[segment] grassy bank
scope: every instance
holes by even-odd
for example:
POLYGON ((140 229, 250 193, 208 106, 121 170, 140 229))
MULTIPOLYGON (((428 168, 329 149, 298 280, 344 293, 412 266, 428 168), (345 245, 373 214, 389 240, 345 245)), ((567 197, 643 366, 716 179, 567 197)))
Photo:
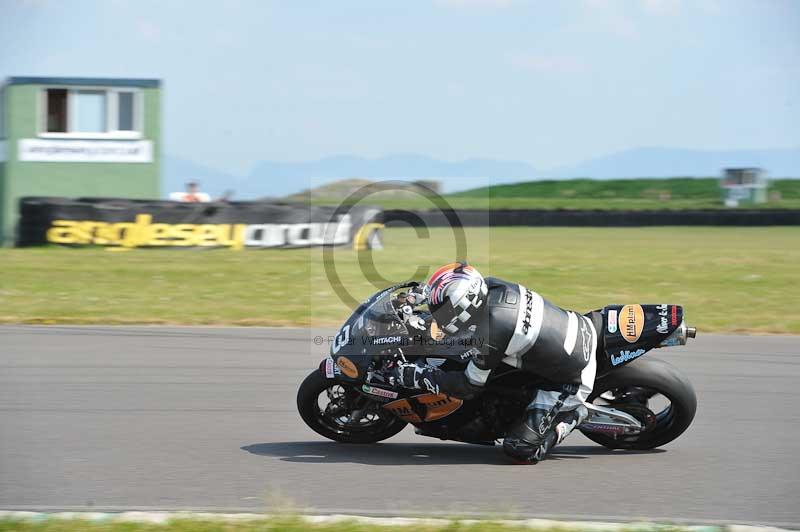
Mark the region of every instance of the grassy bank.
MULTIPOLYGON (((445 195, 446 202, 455 209, 564 209, 641 210, 662 209, 675 210, 698 209, 725 209, 717 178, 687 178, 647 179, 596 180, 590 179, 547 180, 491 186, 445 195)), ((800 179, 783 179, 772 181, 770 191, 775 196, 767 203, 758 205, 758 208, 775 209, 800 209, 800 179)), ((432 201, 414 194, 380 193, 369 198, 369 202, 388 208, 425 209, 433 208, 432 201)), ((338 204, 342 198, 314 198, 314 204, 338 204)), ((743 203, 742 208, 749 207, 743 203)))
MULTIPOLYGON (((800 228, 518 228, 472 229, 467 231, 468 257, 483 273, 521 282, 564 307, 583 311, 613 303, 642 302, 673 302, 685 305, 688 320, 703 331, 800 333, 798 266, 800 262, 800 228)), ((0 249, 0 321, 8 323, 139 323, 266 325, 337 325, 350 313, 327 280, 320 249, 244 251, 135 250, 117 253, 99 249, 0 249)), ((357 298, 363 298, 384 285, 412 277, 418 265, 425 274, 438 264, 451 261, 456 253, 452 235, 448 229, 432 229, 427 238, 418 238, 411 229, 386 230, 386 249, 372 254, 377 272, 386 280, 367 281, 359 264, 371 256, 337 248, 333 257, 343 284, 357 298)))

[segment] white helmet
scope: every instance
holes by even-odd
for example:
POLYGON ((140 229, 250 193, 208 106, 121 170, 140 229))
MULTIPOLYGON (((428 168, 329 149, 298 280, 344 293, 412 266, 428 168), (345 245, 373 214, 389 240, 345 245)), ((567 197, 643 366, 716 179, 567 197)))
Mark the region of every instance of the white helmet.
POLYGON ((447 334, 454 334, 466 329, 477 322, 484 310, 488 292, 487 286, 481 274, 474 268, 464 263, 452 263, 439 268, 430 278, 427 283, 428 304, 432 314, 440 329, 447 334))

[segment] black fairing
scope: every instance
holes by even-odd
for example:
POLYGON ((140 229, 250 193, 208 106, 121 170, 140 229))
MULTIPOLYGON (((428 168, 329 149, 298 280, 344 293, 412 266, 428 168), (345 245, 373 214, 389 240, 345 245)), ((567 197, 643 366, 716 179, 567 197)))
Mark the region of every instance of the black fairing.
POLYGON ((394 348, 406 346, 410 343, 407 328, 399 319, 391 303, 391 294, 400 289, 413 286, 417 283, 404 283, 392 286, 373 295, 363 302, 359 306, 348 319, 331 342, 330 355, 337 366, 337 378, 346 381, 363 382, 366 377, 370 363, 375 358, 394 348), (343 358, 355 367, 358 375, 352 376, 338 370, 345 364, 339 360, 343 358))
POLYGON ((605 356, 598 360, 600 373, 622 366, 640 357, 666 340, 683 323, 683 309, 680 305, 660 304, 610 305, 603 308, 603 335, 605 356))

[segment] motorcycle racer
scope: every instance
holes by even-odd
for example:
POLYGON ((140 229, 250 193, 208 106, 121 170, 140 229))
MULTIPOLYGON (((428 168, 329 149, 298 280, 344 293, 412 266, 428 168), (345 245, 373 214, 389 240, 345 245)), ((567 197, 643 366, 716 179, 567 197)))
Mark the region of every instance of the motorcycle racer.
POLYGON ((504 452, 520 463, 537 463, 586 418, 588 412, 584 404, 593 387, 596 371, 596 353, 599 348, 597 331, 602 329, 602 315, 598 311, 584 315, 557 307, 535 292, 521 285, 494 278, 484 278, 475 268, 465 263, 451 263, 440 268, 427 280, 422 299, 426 301, 437 326, 445 335, 478 338, 482 340, 467 352, 471 360, 463 372, 446 372, 438 368, 402 362, 394 369, 393 378, 400 386, 466 398, 481 392, 491 373, 501 362, 546 378, 554 386, 538 391, 519 423, 510 429, 503 442, 504 452))

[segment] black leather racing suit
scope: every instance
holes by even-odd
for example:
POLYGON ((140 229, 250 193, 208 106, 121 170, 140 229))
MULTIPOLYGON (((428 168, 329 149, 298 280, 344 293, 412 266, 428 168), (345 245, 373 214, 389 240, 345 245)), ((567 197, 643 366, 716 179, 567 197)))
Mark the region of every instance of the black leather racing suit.
POLYGON ((526 459, 548 440, 559 424, 559 420, 570 420, 569 411, 574 413, 568 430, 560 432, 543 450, 539 449, 541 456, 536 461, 585 417, 586 409, 583 404, 593 387, 596 370, 596 353, 599 348, 597 331, 602 328, 602 317, 599 311, 586 316, 557 307, 533 291, 520 285, 493 278, 486 278, 488 293, 486 308, 475 329, 473 337, 482 340, 482 348, 472 348, 472 358, 464 372, 446 372, 436 369, 426 370, 422 376, 430 382, 425 384, 455 397, 468 397, 480 392, 493 369, 503 363, 528 371, 563 387, 558 391, 539 391, 529 407, 525 419, 520 425, 510 430, 507 439, 506 451, 513 455, 515 450, 507 448, 517 440, 515 447, 521 449, 518 458, 526 459))

